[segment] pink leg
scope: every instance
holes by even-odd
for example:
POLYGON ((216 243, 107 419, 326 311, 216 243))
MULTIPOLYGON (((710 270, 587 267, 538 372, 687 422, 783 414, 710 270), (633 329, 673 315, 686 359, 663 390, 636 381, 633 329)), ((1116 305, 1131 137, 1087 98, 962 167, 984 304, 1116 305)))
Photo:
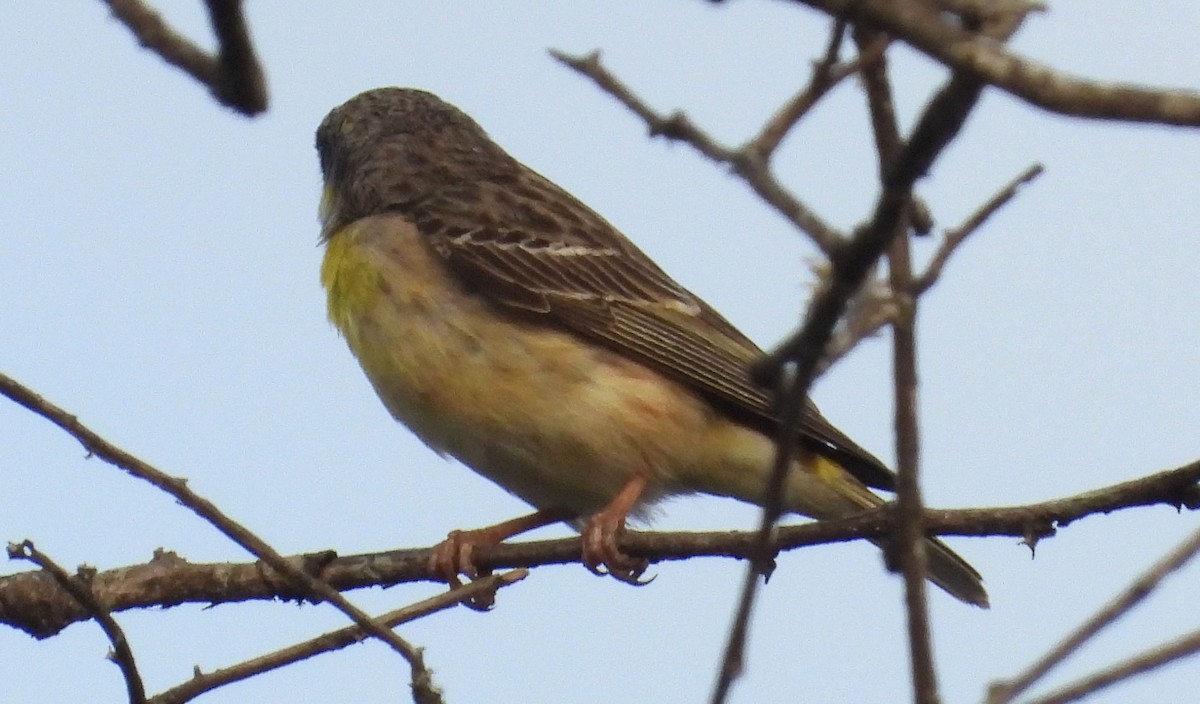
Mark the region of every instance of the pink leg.
POLYGON ((622 581, 636 583, 648 565, 647 561, 630 557, 620 551, 616 541, 624 531, 627 517, 648 486, 647 476, 638 473, 629 481, 609 504, 589 518, 583 532, 583 564, 595 574, 610 574, 622 581))
POLYGON ((474 549, 478 546, 490 546, 498 544, 511 537, 555 522, 570 519, 570 515, 561 511, 539 510, 533 513, 479 529, 451 531, 445 540, 434 547, 429 562, 429 569, 452 586, 462 585, 458 575, 463 574, 474 579, 483 573, 474 562, 474 549))

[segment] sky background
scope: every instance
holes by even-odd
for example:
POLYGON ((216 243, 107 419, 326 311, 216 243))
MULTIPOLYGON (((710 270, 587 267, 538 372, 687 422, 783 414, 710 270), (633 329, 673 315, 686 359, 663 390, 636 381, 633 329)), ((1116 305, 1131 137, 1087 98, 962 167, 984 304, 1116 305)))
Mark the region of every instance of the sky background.
MULTIPOLYGON (((218 106, 197 83, 140 48, 99 2, 0 4, 0 210, 5 228, 0 268, 0 369, 64 407, 111 441, 177 476, 285 553, 334 549, 343 554, 434 544, 451 529, 483 526, 524 512, 523 504, 461 466, 441 460, 390 419, 327 320, 317 279, 319 174, 311 134, 328 110, 364 89, 396 84, 430 89, 474 116, 505 149, 603 213, 666 269, 766 347, 791 331, 810 292, 812 247, 737 180, 684 146, 648 139, 643 124, 545 52, 603 50, 607 65, 659 111, 679 108, 726 143, 742 143, 807 79, 810 60, 824 50, 828 21, 788 2, 589 2, 250 2, 248 13, 272 91, 270 112, 250 121, 218 106)), ((1200 141, 1192 131, 1058 118, 990 89, 957 141, 918 186, 942 229, 955 225, 1029 163, 1043 162, 1047 173, 972 238, 922 304, 919 333, 926 502, 939 508, 1008 505, 1059 497, 1181 465, 1200 457, 1200 283, 1195 219, 1200 141)), ((707 700, 744 565, 714 558, 655 566, 656 581, 641 590, 593 576, 577 565, 539 569, 485 614, 455 608, 399 631, 422 647, 450 703, 707 700)), ((951 541, 985 576, 994 608, 982 612, 931 591, 935 647, 945 702, 980 702, 988 682, 1017 673, 1197 526, 1197 517, 1159 506, 1079 521, 1030 552, 1009 537, 951 541)), ((734 691, 734 702, 894 702, 910 697, 900 582, 865 543, 798 550, 784 555, 755 616, 747 674, 734 691)), ((62 564, 111 568, 145 561, 161 546, 195 562, 247 560, 245 553, 162 493, 86 455, 75 441, 31 413, 0 399, 0 539, 30 539, 62 564)), ((1023 54, 1088 77, 1197 88, 1200 9, 1192 0, 1098 3, 1061 0, 1030 22, 1013 44, 1023 54)), ((331 607, 257 603, 119 613, 150 692, 344 624, 331 607)), ((775 165, 782 181, 826 219, 847 230, 865 218, 876 195, 874 156, 859 89, 847 81, 787 140, 775 165)), ((87 622, 43 643, 0 628, 0 700, 124 702, 124 686, 99 628, 87 622)), ((408 666, 374 641, 216 691, 201 702, 396 701, 406 698, 408 666)), ((813 390, 827 417, 880 457, 893 458, 888 341, 867 342, 813 390)), ((1200 625, 1195 605, 1200 566, 1174 576, 1148 603, 1047 680, 1059 684, 1200 625)), ((742 529, 756 525, 757 511, 726 500, 691 498, 667 504, 657 528, 742 529)), ((1184 701, 1200 680, 1200 660, 1192 659, 1091 701, 1184 701)), ((945 71, 900 47, 892 52, 898 109, 907 127, 945 71)), ((371 611, 388 610, 440 591, 427 584, 351 594, 371 611)), ((210 45, 199 1, 160 2, 173 26, 210 45)))

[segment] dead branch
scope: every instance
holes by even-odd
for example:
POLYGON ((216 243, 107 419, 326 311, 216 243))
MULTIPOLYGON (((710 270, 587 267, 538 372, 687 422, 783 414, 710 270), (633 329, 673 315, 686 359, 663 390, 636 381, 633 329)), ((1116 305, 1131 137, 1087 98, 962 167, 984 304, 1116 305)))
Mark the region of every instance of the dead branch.
POLYGON ((1002 44, 970 30, 933 4, 914 0, 792 0, 837 17, 870 25, 904 42, 955 71, 963 72, 1051 112, 1079 117, 1184 126, 1200 126, 1200 92, 1175 88, 1154 88, 1135 85, 1094 81, 1070 75, 1014 53, 1002 44))
POLYGON ((261 538, 217 508, 214 504, 190 489, 185 480, 171 476, 104 439, 82 423, 77 418, 6 375, 0 373, 0 394, 53 423, 73 437, 94 456, 160 489, 213 526, 231 540, 261 560, 282 576, 292 589, 308 597, 327 602, 345 614, 355 623, 386 643, 406 660, 411 667, 414 701, 423 704, 441 702, 440 692, 434 685, 421 651, 392 631, 373 621, 369 615, 349 602, 329 584, 292 564, 261 538))
POLYGON ((179 68, 205 86, 219 102, 247 116, 253 116, 266 111, 268 100, 264 73, 256 55, 240 0, 205 0, 213 30, 218 42, 216 55, 211 55, 171 28, 159 14, 139 0, 104 0, 116 18, 133 33, 141 45, 157 54, 168 63, 179 68))
MULTIPOLYGON (((946 510, 926 508, 921 521, 927 535, 1020 537, 1033 543, 1084 517, 1161 504, 1179 508, 1200 509, 1200 460, 1181 467, 1063 498, 1021 506, 946 510)), ((211 605, 252 600, 296 600, 304 597, 263 563, 191 563, 173 553, 161 551, 146 563, 97 572, 91 581, 96 600, 111 612, 150 607, 169 607, 187 603, 211 605)), ((345 556, 328 551, 287 557, 292 568, 314 574, 338 590, 391 586, 413 582, 440 582, 440 577, 428 571, 429 547, 345 556)), ((0 577, 0 622, 39 638, 51 637, 69 625, 90 618, 90 614, 50 576, 39 570, 0 577)), ((702 556, 747 559, 753 554, 755 532, 629 532, 620 543, 623 550, 656 563, 691 559, 702 556)), ((890 535, 895 523, 890 506, 851 518, 779 527, 771 549, 785 551, 808 546, 890 535)), ((578 537, 554 540, 517 542, 479 549, 476 560, 483 570, 579 563, 581 550, 578 537)))

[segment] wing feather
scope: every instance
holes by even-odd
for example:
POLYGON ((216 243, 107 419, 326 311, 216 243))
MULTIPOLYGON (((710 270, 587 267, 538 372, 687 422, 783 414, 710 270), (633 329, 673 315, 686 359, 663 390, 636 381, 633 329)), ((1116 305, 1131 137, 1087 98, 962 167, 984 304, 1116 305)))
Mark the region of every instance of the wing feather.
MULTIPOLYGON (((748 378, 748 367, 763 354, 758 347, 708 305, 678 284, 599 216, 544 179, 517 193, 487 188, 471 195, 492 205, 484 211, 507 213, 507 218, 472 218, 461 208, 438 207, 436 199, 419 208, 414 221, 466 286, 513 312, 543 316, 578 335, 637 360, 704 396, 739 420, 768 433, 777 432, 779 421, 771 394, 748 378), (558 213, 538 210, 538 204, 566 200, 576 205, 570 224, 562 223, 558 213), (536 199, 537 189, 554 191, 536 199), (524 196, 519 206, 509 201, 524 196)), ((894 489, 894 475, 881 462, 827 422, 809 400, 800 428, 801 444, 838 462, 870 487, 894 489)))

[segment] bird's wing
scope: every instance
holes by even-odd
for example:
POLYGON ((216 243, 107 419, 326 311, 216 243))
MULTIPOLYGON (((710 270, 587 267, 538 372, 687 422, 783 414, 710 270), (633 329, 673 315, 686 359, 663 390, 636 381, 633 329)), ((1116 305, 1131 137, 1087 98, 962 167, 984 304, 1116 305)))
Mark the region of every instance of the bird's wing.
MULTIPOLYGON (((534 316, 637 361, 692 389, 738 419, 769 434, 777 433, 779 421, 772 395, 749 378, 749 366, 763 355, 759 348, 708 305, 676 282, 598 215, 543 178, 537 187, 554 190, 529 205, 551 201, 571 205, 570 223, 541 213, 531 217, 516 217, 511 202, 482 218, 444 200, 431 199, 413 213, 415 222, 464 285, 505 309, 534 316)), ((888 468, 827 421, 809 400, 799 428, 802 445, 838 462, 867 485, 883 489, 894 489, 894 476, 888 468)))

